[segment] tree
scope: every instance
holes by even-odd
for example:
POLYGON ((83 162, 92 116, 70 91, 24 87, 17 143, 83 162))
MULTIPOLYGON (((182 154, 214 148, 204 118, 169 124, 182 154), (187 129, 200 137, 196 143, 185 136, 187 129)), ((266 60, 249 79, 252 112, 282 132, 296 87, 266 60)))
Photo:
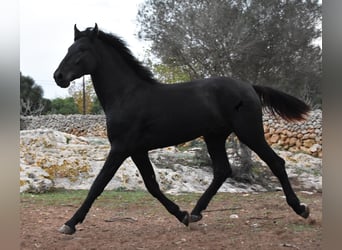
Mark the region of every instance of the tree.
MULTIPOLYGON (((189 81, 191 78, 189 74, 185 68, 181 66, 173 65, 168 65, 158 62, 154 62, 150 59, 149 58, 145 59, 145 64, 150 68, 153 73, 155 78, 164 83, 173 83, 189 81)), ((147 58, 149 54, 151 53, 147 52, 146 54, 147 58)))
MULTIPOLYGON (((178 67, 187 72, 191 79, 219 76, 228 76, 255 84, 260 84, 279 88, 298 97, 304 97, 320 107, 321 99, 320 82, 322 78, 321 55, 321 48, 314 43, 315 39, 322 37, 319 25, 321 21, 321 6, 317 0, 218 0, 214 1, 206 0, 147 0, 140 8, 138 13, 139 29, 139 37, 151 42, 151 50, 158 59, 167 67, 178 67)), ((242 145, 240 154, 250 158, 250 152, 242 145)), ((245 161, 245 170, 249 176, 251 163, 245 161)), ((246 177, 246 173, 239 173, 246 177)))
POLYGON ((23 76, 20 71, 20 114, 23 115, 39 115, 44 114, 50 109, 50 105, 51 103, 48 99, 44 99, 43 96, 43 89, 38 85, 35 82, 31 77, 27 76, 23 76))
POLYGON ((66 98, 57 98, 52 100, 51 103, 51 111, 49 111, 53 114, 61 114, 65 115, 70 114, 75 114, 79 113, 78 109, 73 98, 74 97, 68 97, 66 98))
POLYGON ((104 112, 99 100, 97 96, 95 95, 93 98, 93 105, 91 110, 91 114, 104 114, 104 112))
POLYGON ((102 114, 103 110, 97 97, 94 90, 91 80, 88 78, 85 82, 85 90, 84 94, 85 98, 85 102, 83 104, 83 84, 75 83, 77 82, 72 82, 69 89, 69 93, 72 97, 61 98, 57 98, 51 101, 51 113, 58 114, 102 114), (85 113, 83 111, 83 106, 85 104, 85 113))
POLYGON ((321 101, 321 92, 319 86, 322 77, 321 60, 321 48, 312 42, 321 36, 319 25, 321 21, 321 6, 317 0, 306 1, 294 0, 218 0, 214 1, 204 0, 164 0, 148 0, 141 7, 137 16, 140 24, 139 37, 152 42, 151 49, 157 58, 160 58, 163 64, 182 67, 186 70, 192 79, 214 76, 228 76, 257 84, 269 85, 283 90, 298 97, 306 96, 319 105, 321 101))
POLYGON ((70 87, 69 88, 69 93, 73 98, 75 102, 78 109, 79 113, 84 114, 88 114, 92 113, 92 109, 94 104, 94 101, 96 96, 92 83, 90 79, 86 79, 88 80, 85 80, 85 88, 83 92, 83 84, 79 84, 75 82, 72 82, 70 87), (84 111, 84 107, 85 105, 85 109, 84 111))

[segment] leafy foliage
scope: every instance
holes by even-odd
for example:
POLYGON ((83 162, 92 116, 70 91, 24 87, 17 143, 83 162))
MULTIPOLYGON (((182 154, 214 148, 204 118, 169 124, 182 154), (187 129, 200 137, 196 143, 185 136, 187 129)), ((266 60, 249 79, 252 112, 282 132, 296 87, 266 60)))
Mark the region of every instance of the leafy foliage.
MULTIPOLYGON (((83 114, 83 86, 77 83, 73 82, 69 89, 69 93, 71 97, 53 99, 51 102, 51 108, 49 113, 56 114, 61 114, 65 115, 70 114, 83 114)), ((103 110, 93 88, 92 83, 90 79, 85 81, 85 105, 86 109, 84 114, 99 114, 103 113, 103 110)))
POLYGON ((70 87, 69 88, 69 93, 73 98, 77 107, 79 113, 84 114, 91 114, 93 108, 96 95, 91 81, 92 80, 88 79, 85 82, 85 88, 83 93, 83 85, 72 82, 70 87))
POLYGON ((172 66, 161 63, 157 63, 147 58, 146 62, 145 62, 154 74, 154 77, 163 83, 167 83, 169 84, 173 83, 189 81, 191 79, 190 76, 185 68, 181 66, 172 66))
POLYGON ((61 114, 65 115, 70 114, 75 114, 79 113, 78 109, 73 98, 74 97, 68 97, 66 98, 57 98, 52 100, 51 103, 51 109, 50 113, 57 114, 61 114))
POLYGON ((91 111, 91 114, 103 114, 104 112, 102 107, 97 96, 95 95, 93 98, 93 103, 91 111))
POLYGON ((20 72, 20 114, 23 115, 36 115, 45 114, 50 108, 50 104, 51 104, 49 100, 43 98, 43 89, 38 85, 35 82, 32 78, 28 76, 23 76, 20 72))
POLYGON ((141 6, 138 16, 140 27, 139 37, 152 42, 151 50, 165 65, 184 69, 192 79, 224 75, 250 82, 279 88, 289 93, 309 100, 314 104, 320 105, 321 99, 321 93, 319 85, 322 77, 321 58, 321 48, 314 41, 322 36, 319 26, 321 19, 321 6, 317 0, 309 0, 305 1, 293 0, 284 1, 280 0, 273 1, 263 0, 219 0, 215 1, 201 0, 164 0, 148 0, 141 6))

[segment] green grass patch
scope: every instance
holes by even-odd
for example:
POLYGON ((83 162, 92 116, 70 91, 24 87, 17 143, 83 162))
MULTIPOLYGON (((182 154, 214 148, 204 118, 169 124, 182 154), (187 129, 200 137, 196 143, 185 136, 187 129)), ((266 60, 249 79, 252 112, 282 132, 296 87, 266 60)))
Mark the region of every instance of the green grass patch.
MULTIPOLYGON (((35 194, 25 193, 21 194, 22 201, 27 202, 50 206, 51 205, 79 205, 86 197, 88 193, 88 190, 71 190, 57 189, 51 192, 40 194, 35 194)), ((96 203, 100 204, 104 204, 109 202, 113 203, 117 202, 126 203, 135 203, 144 200, 146 201, 154 199, 145 191, 133 191, 135 192, 127 191, 116 190, 114 191, 104 191, 101 195, 97 200, 96 203)))
MULTIPOLYGON (((138 191, 130 191, 118 189, 119 190, 105 190, 98 198, 95 202, 94 206, 105 208, 116 209, 116 208, 123 209, 134 203, 135 207, 148 208, 161 208, 162 206, 157 199, 154 198, 151 194, 144 190, 138 191)), ((57 189, 51 192, 40 194, 23 193, 20 195, 23 206, 26 204, 34 204, 42 206, 72 206, 79 207, 87 196, 89 190, 73 190, 57 189)), ((167 194, 166 195, 169 199, 173 201, 181 207, 193 207, 201 196, 199 193, 188 193, 186 194, 175 195, 167 194)), ((234 204, 233 200, 237 199, 236 194, 218 193, 213 198, 212 202, 226 200, 234 204)))
POLYGON ((287 227, 288 229, 289 227, 290 231, 297 232, 302 232, 311 230, 315 230, 315 227, 309 224, 301 223, 302 224, 296 223, 291 223, 293 224, 288 224, 287 227))
MULTIPOLYGON (((105 190, 98 198, 95 202, 96 206, 105 207, 113 207, 111 208, 126 206, 130 204, 134 204, 140 206, 145 206, 158 205, 159 207, 159 202, 150 194, 146 191, 143 190, 139 191, 130 191, 118 189, 119 190, 111 190, 109 191, 105 190)), ((71 190, 57 189, 51 192, 40 194, 22 193, 20 196, 23 203, 39 204, 45 206, 57 206, 62 205, 79 206, 84 200, 88 194, 88 190, 71 190)), ((176 202, 182 204, 189 204, 197 201, 201 194, 194 194, 172 195, 167 194, 167 197, 176 202)))
POLYGON ((58 205, 63 204, 74 205, 78 204, 85 198, 87 194, 87 190, 71 190, 57 189, 51 192, 40 194, 22 193, 20 196, 22 201, 31 203, 36 204, 51 206, 52 205, 58 205))

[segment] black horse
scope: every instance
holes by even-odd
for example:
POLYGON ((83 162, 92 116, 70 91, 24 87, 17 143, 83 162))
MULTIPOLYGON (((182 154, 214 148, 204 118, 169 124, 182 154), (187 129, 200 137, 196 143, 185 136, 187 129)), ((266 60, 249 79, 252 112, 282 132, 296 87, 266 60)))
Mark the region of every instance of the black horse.
POLYGON ((287 120, 302 120, 310 109, 305 103, 292 96, 268 87, 258 86, 224 77, 219 77, 176 84, 162 84, 155 80, 150 71, 134 58, 124 42, 117 37, 99 30, 96 25, 81 32, 74 26, 74 42, 54 74, 55 81, 62 88, 68 87, 71 81, 86 74, 90 74, 97 95, 106 115, 107 132, 111 147, 103 167, 93 183, 84 202, 74 215, 63 225, 59 231, 66 234, 74 234, 77 223, 82 223, 93 202, 99 196, 125 159, 131 157, 141 174, 148 191, 162 203, 169 212, 185 225, 199 221, 202 217, 201 212, 206 209, 210 201, 223 183, 232 173, 226 153, 225 142, 229 134, 234 132, 239 139, 256 153, 270 168, 281 184, 288 203, 297 214, 305 218, 309 217, 309 208, 305 204, 301 204, 290 184, 285 168, 285 161, 272 150, 265 140, 262 119, 262 105, 287 120), (213 166, 213 179, 208 188, 200 198, 191 213, 182 210, 162 193, 157 182, 148 154, 148 150, 179 144, 201 136, 204 138, 213 166))

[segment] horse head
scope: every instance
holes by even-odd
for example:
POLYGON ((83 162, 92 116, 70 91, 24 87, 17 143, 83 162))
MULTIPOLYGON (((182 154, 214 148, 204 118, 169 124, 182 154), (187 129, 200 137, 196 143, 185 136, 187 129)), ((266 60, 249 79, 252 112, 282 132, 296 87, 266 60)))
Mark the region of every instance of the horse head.
POLYGON ((54 79, 58 86, 65 88, 69 86, 70 82, 82 76, 87 74, 91 74, 95 71, 98 60, 98 56, 94 46, 94 43, 99 33, 99 29, 96 23, 94 28, 88 28, 84 31, 79 31, 75 23, 74 30, 74 42, 69 48, 67 53, 54 73, 54 79))

